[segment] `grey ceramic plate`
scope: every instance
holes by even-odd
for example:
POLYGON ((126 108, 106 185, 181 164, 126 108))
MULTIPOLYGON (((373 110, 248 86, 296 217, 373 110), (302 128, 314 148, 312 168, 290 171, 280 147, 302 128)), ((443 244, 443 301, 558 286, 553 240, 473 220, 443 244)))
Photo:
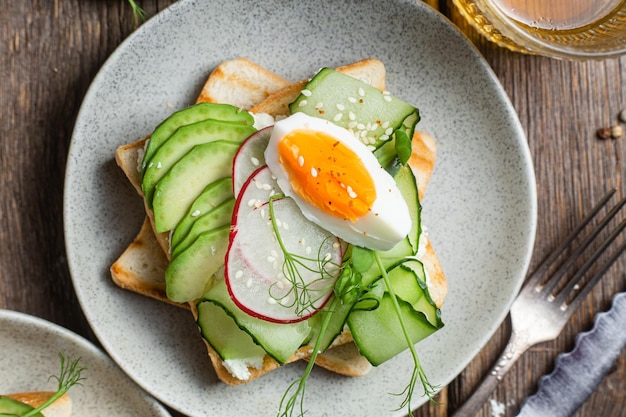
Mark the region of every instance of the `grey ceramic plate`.
MULTIPOLYGON (((321 66, 337 66, 371 56, 382 60, 387 66, 389 91, 420 107, 423 120, 418 127, 434 136, 438 143, 438 162, 424 202, 424 219, 449 281, 450 292, 442 312, 446 327, 417 348, 432 383, 444 386, 461 371, 500 325, 525 275, 534 239, 536 215, 535 179, 526 140, 514 110, 490 69, 471 45, 444 17, 416 0, 391 0, 335 1, 233 0, 228 2, 181 0, 140 27, 110 58, 91 85, 77 120, 68 161, 65 195, 65 225, 69 263, 78 297, 94 332, 115 361, 146 390, 165 403, 189 415, 274 415, 283 390, 304 369, 301 363, 293 364, 244 386, 228 387, 217 381, 190 313, 116 288, 110 280, 109 267, 131 241, 143 220, 142 203, 113 161, 115 148, 145 135, 174 110, 191 104, 211 70, 223 59, 245 56, 293 81, 306 78, 321 66)), ((406 415, 406 410, 394 411, 400 400, 387 393, 401 391, 408 381, 412 360, 403 354, 359 379, 345 378, 316 369, 307 386, 307 405, 311 416, 406 415)), ((416 398, 415 407, 426 399, 416 398)))
POLYGON ((69 391, 73 406, 73 415, 82 417, 111 416, 144 417, 171 416, 157 401, 147 395, 102 352, 85 339, 59 326, 39 318, 8 310, 0 310, 0 394, 35 391, 57 391, 57 380, 48 378, 52 375, 59 375, 60 367, 60 353, 75 359, 80 358, 80 365, 87 368, 82 374, 85 379, 69 391))

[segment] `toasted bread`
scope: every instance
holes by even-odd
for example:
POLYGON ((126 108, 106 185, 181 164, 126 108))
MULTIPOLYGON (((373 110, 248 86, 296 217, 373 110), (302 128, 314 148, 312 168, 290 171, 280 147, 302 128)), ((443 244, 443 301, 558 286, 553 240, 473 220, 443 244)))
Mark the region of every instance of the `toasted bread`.
MULTIPOLYGON (((50 406, 46 407, 41 413, 44 417, 70 417, 72 414, 72 401, 69 395, 66 393, 53 402, 50 406)), ((50 399, 55 394, 54 392, 40 391, 35 392, 29 392, 9 394, 5 396, 35 408, 40 406, 50 399)))
POLYGON ((275 92, 291 84, 291 82, 275 74, 245 58, 238 58, 225 61, 216 67, 210 75, 197 98, 197 102, 228 103, 244 109, 248 109, 262 101, 275 92))
MULTIPOLYGON (((256 113, 266 113, 275 117, 289 115, 288 106, 298 95, 308 80, 302 80, 291 84, 246 59, 238 59, 223 63, 210 75, 196 102, 209 101, 236 105, 256 113), (235 85, 229 90, 229 83, 235 85)), ((169 255, 169 244, 167 235, 154 232, 151 212, 146 205, 147 217, 138 235, 111 268, 114 282, 121 287, 159 300, 169 302, 166 296, 164 275, 169 255), (154 259, 154 265, 145 264, 150 259, 154 259)), ((316 364, 336 373, 351 376, 365 375, 372 366, 358 352, 349 332, 343 332, 327 351, 317 356, 316 364)), ((419 197, 423 197, 431 175, 436 154, 435 142, 430 136, 417 133, 413 139, 414 154, 409 162, 417 182, 419 197)), ((121 146, 116 150, 116 160, 138 193, 143 197, 139 167, 146 138, 121 146)), ((249 366, 250 376, 245 380, 236 379, 228 370, 217 353, 205 342, 209 356, 219 379, 231 386, 251 381, 279 367, 278 363, 267 355, 259 369, 249 366)), ((381 90, 385 90, 385 69, 383 63, 374 59, 368 59, 337 68, 337 70, 363 80, 381 90)), ((439 307, 447 291, 446 281, 432 246, 427 242, 424 262, 430 281, 431 295, 439 307)), ((289 362, 301 359, 309 360, 311 347, 303 347, 290 358, 289 362)), ((185 306, 196 316, 194 303, 185 306)))

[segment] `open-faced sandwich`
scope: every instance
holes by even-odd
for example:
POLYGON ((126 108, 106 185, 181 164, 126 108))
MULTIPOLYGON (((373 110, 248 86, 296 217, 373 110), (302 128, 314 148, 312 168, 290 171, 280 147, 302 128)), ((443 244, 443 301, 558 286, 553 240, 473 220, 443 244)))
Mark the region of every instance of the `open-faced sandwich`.
POLYGON ((364 376, 372 365, 377 366, 409 348, 415 364, 405 403, 409 406, 416 381, 421 381, 427 394, 432 393, 413 346, 443 326, 439 312, 447 291, 446 280, 422 223, 420 203, 434 167, 436 145, 430 136, 414 130, 419 119, 418 109, 385 91, 385 67, 379 60, 367 59, 337 69, 322 68, 310 79, 292 83, 242 57, 224 62, 211 73, 195 105, 176 111, 145 138, 117 148, 116 160, 145 203, 146 219, 138 235, 111 268, 113 279, 120 287, 191 309, 219 379, 232 385, 248 382, 289 362, 308 359, 309 367, 282 407, 293 408, 313 364, 347 376, 364 376))

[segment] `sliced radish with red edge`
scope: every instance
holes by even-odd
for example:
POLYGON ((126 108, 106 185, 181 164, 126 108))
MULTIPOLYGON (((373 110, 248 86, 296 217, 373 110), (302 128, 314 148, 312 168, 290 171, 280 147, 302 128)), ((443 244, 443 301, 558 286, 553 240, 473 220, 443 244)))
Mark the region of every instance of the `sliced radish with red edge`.
POLYGON ((286 197, 276 198, 270 203, 269 199, 278 188, 272 175, 267 166, 257 170, 245 183, 237 199, 228 249, 226 256, 225 277, 231 299, 247 314, 270 322, 289 323, 305 320, 321 309, 333 293, 333 286, 341 264, 342 246, 336 237, 305 218, 293 200, 286 197), (273 209, 279 235, 289 256, 287 261, 276 235, 270 216, 270 204, 273 209), (288 272, 288 265, 295 268, 288 272))

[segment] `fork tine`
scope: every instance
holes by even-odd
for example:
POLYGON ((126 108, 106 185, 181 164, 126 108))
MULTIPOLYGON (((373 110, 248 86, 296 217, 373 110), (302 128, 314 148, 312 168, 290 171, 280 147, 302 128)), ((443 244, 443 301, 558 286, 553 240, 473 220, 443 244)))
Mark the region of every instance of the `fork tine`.
MULTIPOLYGON (((575 250, 571 253, 569 257, 558 269, 552 276, 552 278, 544 286, 543 291, 547 293, 551 293, 559 282, 559 278, 564 274, 604 228, 617 214, 626 202, 626 197, 615 205, 594 228, 575 250)), ((602 251, 597 251, 592 257, 581 269, 571 281, 577 281, 591 265, 595 257, 600 255, 602 251)), ((605 197, 594 209, 591 214, 593 218, 597 213, 597 209, 601 208, 607 201, 605 197)), ((583 225, 590 220, 589 216, 583 221, 583 225)), ((604 249, 611 241, 606 241, 604 249)), ((583 229, 579 227, 576 231, 580 232, 583 229)), ((623 228, 624 224, 617 227, 623 228)), ((612 237, 615 238, 619 232, 612 237)), ((614 192, 608 194, 612 196, 614 192)))
POLYGON ((540 265, 530 276, 527 281, 526 288, 534 288, 538 282, 545 274, 547 270, 566 249, 572 242, 610 199, 615 193, 617 189, 611 189, 597 204, 592 210, 572 232, 540 265))
POLYGON ((611 265, 619 258, 626 248, 626 241, 621 244, 618 248, 602 265, 596 272, 594 276, 583 286, 572 301, 567 304, 565 303, 580 280, 596 260, 601 256, 604 251, 617 237, 626 227, 626 218, 618 226, 605 240, 602 244, 584 264, 555 299, 554 301, 558 304, 561 310, 576 309, 582 301, 598 282, 611 265))

